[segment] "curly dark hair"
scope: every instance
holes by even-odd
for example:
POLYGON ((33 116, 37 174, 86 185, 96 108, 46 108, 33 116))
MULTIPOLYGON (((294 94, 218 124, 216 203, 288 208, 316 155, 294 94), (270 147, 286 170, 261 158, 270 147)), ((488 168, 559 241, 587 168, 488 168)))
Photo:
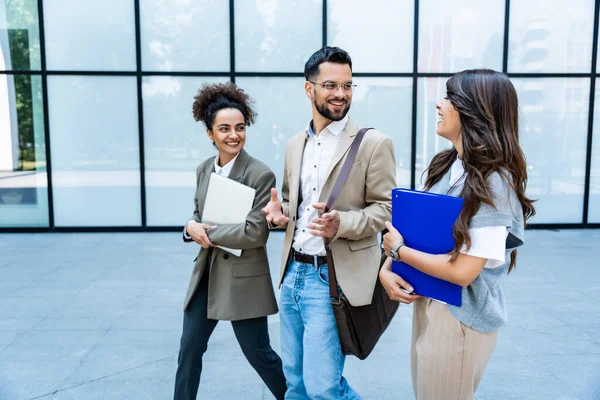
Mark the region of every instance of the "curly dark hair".
POLYGON ((196 121, 202 121, 207 128, 211 130, 217 113, 222 109, 230 108, 234 108, 240 111, 244 117, 246 126, 253 124, 258 114, 253 110, 254 102, 244 91, 232 82, 212 84, 205 83, 194 97, 192 112, 193 116, 196 121))

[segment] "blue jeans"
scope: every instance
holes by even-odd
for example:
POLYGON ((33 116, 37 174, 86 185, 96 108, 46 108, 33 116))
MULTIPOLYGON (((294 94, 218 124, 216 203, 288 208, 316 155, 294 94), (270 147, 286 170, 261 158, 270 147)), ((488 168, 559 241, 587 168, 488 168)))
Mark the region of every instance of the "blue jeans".
POLYGON ((341 351, 337 328, 330 301, 327 265, 316 266, 312 264, 300 263, 293 260, 288 262, 280 298, 280 311, 281 357, 287 384, 286 400, 311 399, 336 400, 361 398, 349 385, 343 375, 345 357, 341 351))

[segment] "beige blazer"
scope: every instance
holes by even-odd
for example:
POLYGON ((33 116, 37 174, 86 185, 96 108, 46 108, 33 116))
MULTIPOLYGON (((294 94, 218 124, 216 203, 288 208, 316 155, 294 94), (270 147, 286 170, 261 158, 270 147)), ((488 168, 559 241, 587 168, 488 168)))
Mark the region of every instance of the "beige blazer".
MULTIPOLYGON (((274 314, 278 311, 269 270, 269 265, 265 248, 269 233, 268 225, 261 211, 269 201, 271 188, 275 186, 275 176, 267 165, 250 156, 243 148, 237 158, 230 173, 229 178, 256 189, 253 208, 247 217, 245 224, 221 225, 208 231, 208 236, 212 243, 226 247, 243 250, 241 256, 237 257, 216 247, 212 248, 212 256, 208 259, 209 250, 201 248, 196 259, 183 309, 188 306, 206 269, 209 268, 208 301, 208 318, 220 320, 237 320, 254 318, 274 314)), ((210 157, 197 168, 197 187, 194 200, 195 204, 193 219, 200 222, 210 175, 214 170, 214 157, 210 157)))
MULTIPOLYGON (((384 229, 385 221, 391 220, 391 192, 396 184, 396 171, 394 151, 391 139, 377 130, 369 130, 364 137, 343 189, 334 207, 340 214, 340 225, 337 233, 331 244, 338 284, 351 304, 355 306, 370 304, 378 274, 381 256, 378 237, 378 233, 384 229)), ((300 189, 300 176, 303 151, 308 135, 307 131, 303 130, 290 139, 286 147, 282 193, 282 201, 283 213, 290 219, 287 225, 285 234, 280 283, 282 283, 291 249, 294 235, 300 189)), ((328 171, 326 180, 320 195, 319 202, 326 202, 338 176, 351 144, 359 129, 354 120, 350 119, 342 133, 328 171)))

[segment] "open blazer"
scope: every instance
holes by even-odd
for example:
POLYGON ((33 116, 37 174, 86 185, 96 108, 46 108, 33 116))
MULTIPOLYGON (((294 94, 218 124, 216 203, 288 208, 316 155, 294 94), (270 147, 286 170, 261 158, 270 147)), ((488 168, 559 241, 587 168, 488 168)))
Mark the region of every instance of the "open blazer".
MULTIPOLYGON (((253 207, 244 224, 221 225, 207 231, 208 239, 214 244, 236 249, 243 249, 240 258, 216 247, 212 248, 212 254, 209 260, 209 249, 201 248, 195 260, 195 264, 184 304, 184 310, 188 306, 197 288, 204 273, 209 273, 208 296, 208 318, 220 320, 237 320, 254 318, 274 314, 278 311, 270 274, 269 265, 265 248, 269 233, 268 225, 261 211, 270 200, 270 189, 276 185, 275 176, 266 164, 252 157, 243 148, 237 157, 228 178, 256 189, 253 207)), ((197 184, 195 196, 195 209, 192 219, 201 223, 204 203, 210 175, 214 170, 215 157, 210 157, 197 168, 197 184)))

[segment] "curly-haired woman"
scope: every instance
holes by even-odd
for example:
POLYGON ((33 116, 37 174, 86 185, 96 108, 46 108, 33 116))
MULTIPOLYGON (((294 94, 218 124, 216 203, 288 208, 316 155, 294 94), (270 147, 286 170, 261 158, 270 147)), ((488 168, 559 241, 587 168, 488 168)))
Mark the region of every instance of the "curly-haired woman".
POLYGON ((524 243, 524 223, 535 211, 531 201, 526 195, 527 169, 524 155, 519 143, 518 126, 518 101, 516 92, 508 77, 496 71, 481 69, 461 71, 447 81, 446 97, 436 105, 438 112, 437 134, 452 142, 453 148, 437 153, 428 167, 424 190, 429 192, 457 196, 464 198, 463 208, 454 226, 455 249, 449 254, 434 255, 422 252, 404 245, 404 237, 390 224, 386 222, 389 232, 384 237, 384 246, 388 255, 393 250, 394 257, 425 273, 462 286, 462 307, 456 307, 403 291, 412 291, 410 285, 391 271, 391 259, 386 262, 380 272, 380 279, 390 297, 402 303, 414 303, 411 355, 413 386, 417 400, 442 399, 472 399, 496 345, 498 331, 507 319, 506 301, 502 285, 503 278, 516 266, 516 249, 524 243))
POLYGON ((202 358, 207 348, 208 341, 219 320, 230 320, 236 337, 246 358, 276 398, 283 399, 286 389, 281 360, 271 347, 268 331, 267 315, 275 314, 278 310, 272 285, 265 245, 270 231, 260 210, 269 202, 270 188, 275 187, 275 176, 268 166, 252 157, 244 150, 246 127, 252 124, 256 117, 251 98, 233 83, 219 84, 205 84, 195 97, 193 105, 193 115, 196 121, 202 121, 206 127, 206 133, 217 150, 217 156, 209 158, 200 164, 197 171, 194 214, 184 229, 184 241, 198 243, 201 247, 196 260, 184 305, 183 331, 181 339, 175 385, 175 400, 196 399, 202 368, 202 358), (203 206, 210 175, 214 172, 255 189, 255 198, 253 206, 244 223, 239 224, 212 226, 201 223, 203 206), (242 250, 241 257, 236 257, 221 249, 217 245, 242 250))

